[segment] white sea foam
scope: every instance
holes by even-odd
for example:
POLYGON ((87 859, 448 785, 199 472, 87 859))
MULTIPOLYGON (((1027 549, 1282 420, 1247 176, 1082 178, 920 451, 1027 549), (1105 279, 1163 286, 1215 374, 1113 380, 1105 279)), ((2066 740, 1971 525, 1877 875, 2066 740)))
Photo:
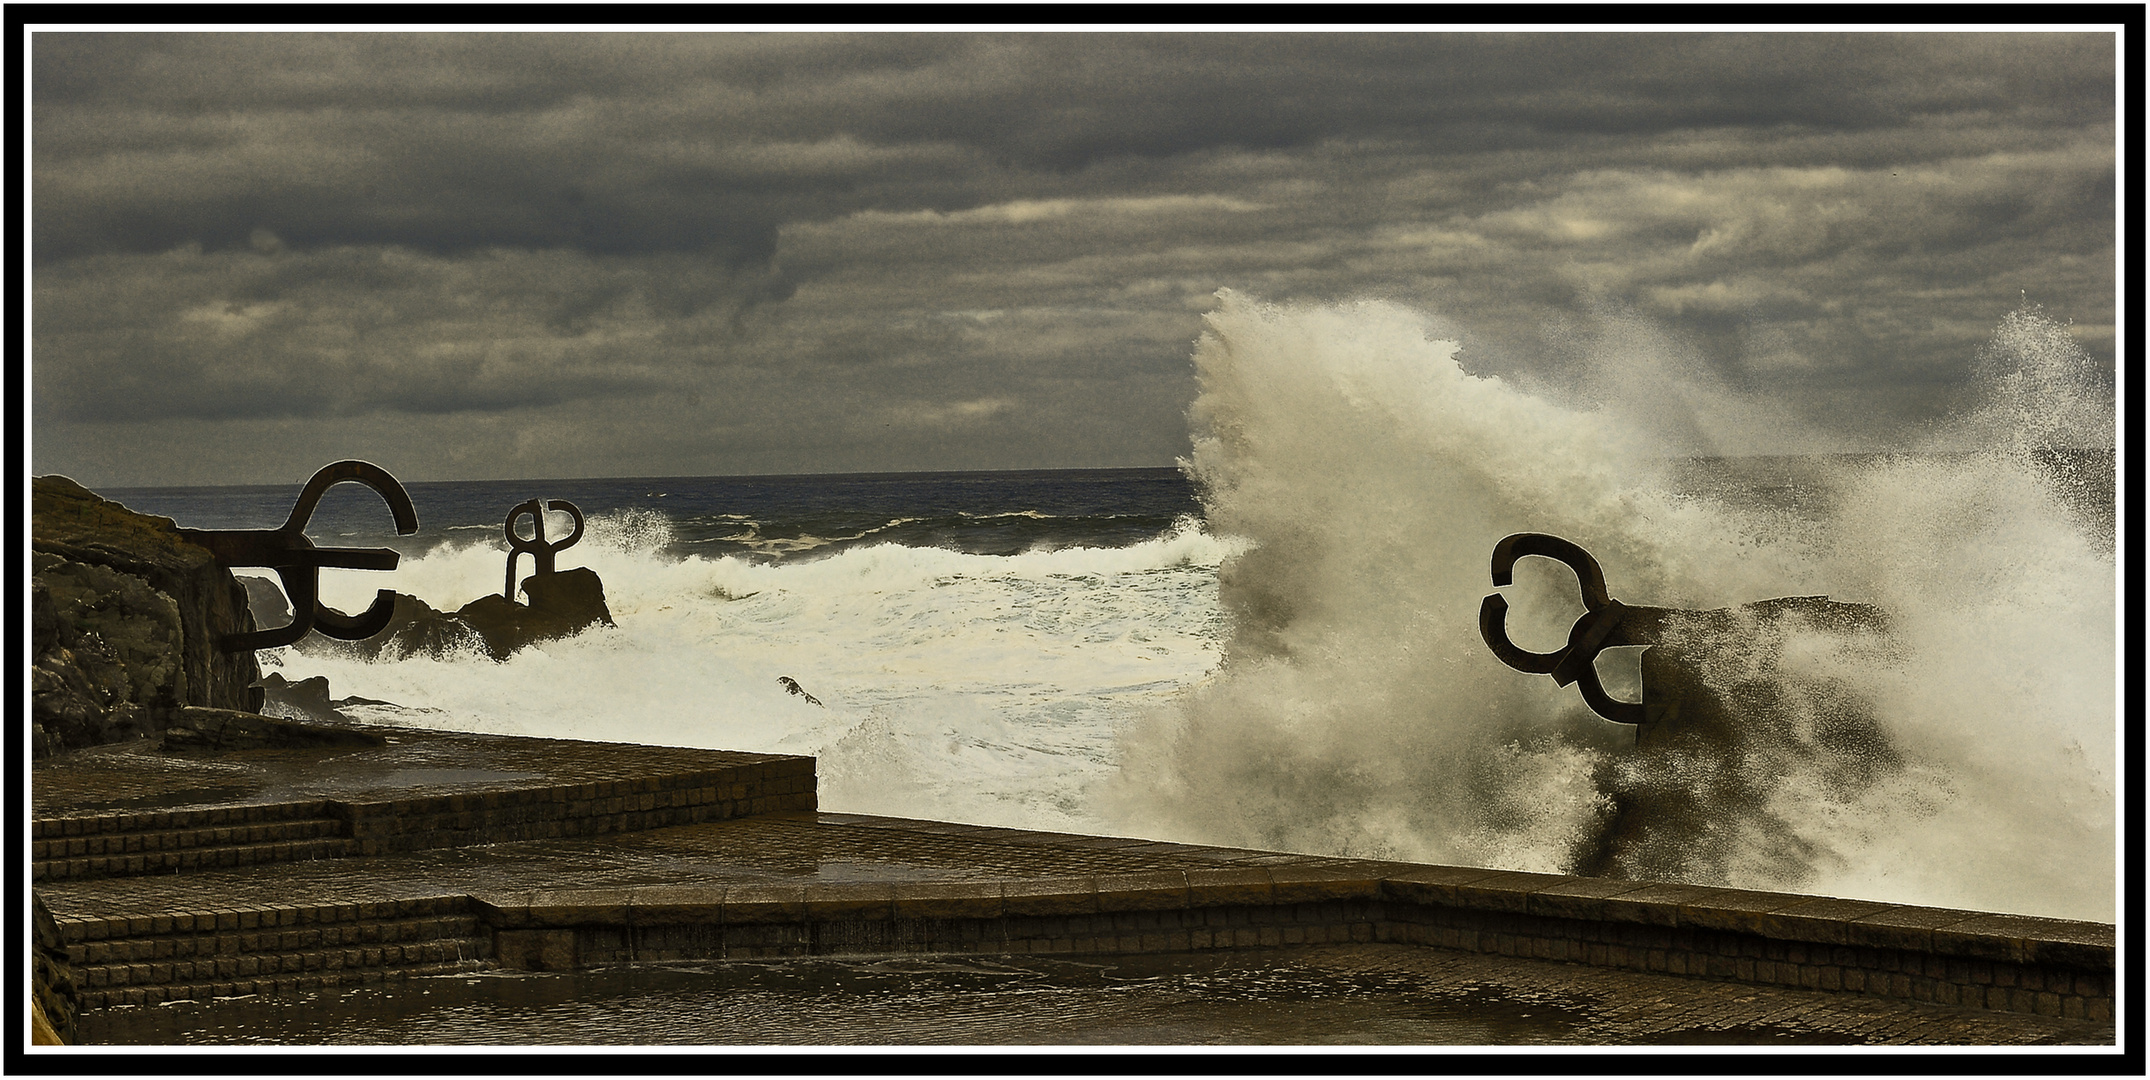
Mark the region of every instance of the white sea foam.
MULTIPOLYGON (((667 559, 663 518, 642 510, 637 516, 592 516, 582 543, 560 555, 560 568, 586 564, 600 575, 617 626, 531 647, 498 664, 476 654, 373 662, 287 649, 262 654, 295 676, 328 675, 335 692, 422 707, 426 712, 378 710, 385 719, 452 729, 817 755, 823 808, 1048 828, 1101 828, 1086 792, 1113 769, 1114 736, 1140 710, 1164 701, 1215 666, 1224 626, 1215 599, 1215 567, 1236 545, 1207 536, 1191 518, 1158 539, 1122 548, 1067 548, 1002 557, 892 545, 853 547, 825 558, 774 563, 730 557, 667 559), (778 685, 777 676, 792 676, 824 704, 817 708, 778 685)), ((490 538, 468 544, 451 541, 398 567, 396 586, 446 611, 503 587, 504 545, 490 538)), ((323 599, 348 611, 368 603, 379 575, 325 573, 323 599)))
MULTIPOLYGON (((2114 565, 2066 516, 2024 446, 1991 435, 1996 415, 2049 441, 2054 431, 2036 397, 2066 380, 2000 379, 2002 406, 1977 410, 1993 453, 1886 463, 1846 477, 1840 510, 1820 526, 1667 493, 1658 454, 1728 437, 1759 415, 1694 371, 1654 371, 1649 410, 1620 399, 1618 378, 1598 408, 1563 406, 1459 367, 1454 343, 1429 339, 1423 317, 1388 304, 1279 308, 1224 293, 1195 356, 1202 382, 1192 471, 1203 487, 1211 528, 1254 543, 1220 570, 1234 630, 1220 674, 1128 731, 1109 811, 1124 827, 1196 841, 1541 870, 1561 869, 1607 811, 1599 771, 1624 761, 1619 729, 1586 713, 1573 691, 1503 667, 1475 630, 1492 545, 1508 532, 1542 531, 1579 541, 1601 560, 1614 595, 1637 603, 1700 608, 1790 594, 1879 603, 1897 618, 1900 657, 1857 659, 1794 637, 1780 663, 1843 679, 1870 699, 1905 763, 1875 784, 1844 791, 1821 775, 1784 777, 1769 810, 1793 828, 1802 856, 1764 849, 1761 829, 1722 883, 2105 920, 2114 914, 2114 565)), ((1513 637, 1526 648, 1551 651, 1581 608, 1570 573, 1543 560, 1523 560, 1511 595, 1513 637)), ((2025 327, 2012 323, 1995 342, 2002 354, 2025 327)))
MULTIPOLYGON (((1866 660, 1794 635, 1779 662, 1789 670, 1847 680, 1872 701, 1904 764, 1868 786, 1837 791, 1826 776, 1786 776, 1769 810, 1793 830, 1798 857, 1759 848, 1732 864, 1728 884, 2111 920, 2117 781, 2112 543, 2084 537, 2031 455, 2099 420, 2079 355, 2034 316, 2012 317, 1990 351, 1985 398, 1934 439, 1994 449, 1983 456, 1892 460, 1845 470, 1828 520, 1674 495, 1665 455, 1733 450, 1757 429, 1790 443, 1781 415, 1724 387, 1633 324, 1607 336, 1584 401, 1465 372, 1419 314, 1386 304, 1280 308, 1225 294, 1195 355, 1202 382, 1192 469, 1209 517, 1142 544, 993 556, 883 544, 782 560, 668 555, 669 526, 649 510, 596 516, 560 564, 596 569, 618 625, 493 661, 474 655, 371 663, 288 649, 263 654, 295 676, 328 674, 335 693, 404 703, 395 720, 469 730, 817 755, 826 809, 1527 869, 1558 870, 1601 821, 1605 769, 1621 764, 1633 734, 1590 715, 1572 690, 1500 665, 1475 629, 1493 542, 1517 530, 1565 535, 1597 555, 1615 596, 1634 603, 1699 608, 1820 592, 1889 609, 1902 659, 1866 660), (776 676, 794 677, 826 707, 786 694, 776 676)), ((393 584, 447 611, 502 587, 505 552, 496 532, 405 559, 393 584)), ((1525 558, 1510 589, 1512 637, 1527 649, 1556 649, 1580 608, 1567 570, 1525 558)), ((327 572, 323 597, 347 611, 369 602, 379 574, 327 572)), ((1633 697, 1633 655, 1607 683, 1633 697)))

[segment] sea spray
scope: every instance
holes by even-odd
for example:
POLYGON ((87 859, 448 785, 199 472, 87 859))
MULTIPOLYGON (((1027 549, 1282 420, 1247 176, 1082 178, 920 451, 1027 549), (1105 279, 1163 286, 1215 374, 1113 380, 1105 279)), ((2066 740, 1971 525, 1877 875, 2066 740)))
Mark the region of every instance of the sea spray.
MULTIPOLYGON (((294 678, 328 675, 335 693, 399 703, 346 710, 390 722, 465 730, 816 755, 822 806, 834 810, 1534 869, 1568 868, 1602 835, 1634 765, 1634 730, 1600 721, 1568 690, 1499 665, 1475 631, 1493 541, 1522 529, 1566 535, 1597 554, 1619 599, 1700 610, 1778 596, 1825 594, 1886 609, 1895 646, 1873 651, 1829 633, 1789 633, 1761 658, 1789 683, 1844 690, 1884 723, 1891 754, 1870 768, 1831 750, 1822 711, 1790 714, 1784 752, 1745 771, 1769 778, 1762 804, 1726 818, 1710 881, 1903 901, 2110 919, 2115 831, 2113 525, 2108 465, 2061 452, 2104 423, 2096 375, 2050 319, 2014 316, 1983 355, 1984 379, 1959 416, 1895 457, 1682 458, 1738 450, 1758 431, 1793 449, 1816 444, 1781 413, 1729 389, 1633 318, 1615 318, 1579 377, 1546 384, 1472 376, 1416 313, 1384 304, 1278 309, 1227 296, 1200 348, 1199 448, 1186 465, 1202 485, 1207 521, 1184 518, 1186 494, 1128 500, 1158 478, 1077 474, 460 482, 417 493, 429 533, 392 574, 325 571, 325 599, 350 612, 391 586, 449 610, 502 587, 504 511, 529 497, 571 497, 588 512, 588 532, 558 563, 597 570, 618 625, 531 647, 500 663, 474 652, 365 661, 307 647, 264 651, 264 663, 294 678), (787 693, 777 677, 794 677, 823 707, 787 693)), ((1518 564, 1510 630, 1525 649, 1557 649, 1582 607, 1567 569, 1533 557, 1518 564)), ((256 527, 282 520, 289 493, 176 493, 192 527, 256 527)), ((380 544, 378 498, 362 490, 340 544, 380 544)), ((1634 649, 1598 665, 1615 696, 1636 698, 1634 649)))
MULTIPOLYGON (((1099 830, 1088 791, 1112 771, 1114 736, 1130 717, 1167 699, 1214 667, 1224 629, 1215 598, 1215 567, 1236 544, 1213 538, 1191 516, 1145 541, 1113 547, 1048 545, 1010 556, 875 543, 772 561, 746 555, 681 554, 662 515, 632 510, 590 515, 583 541, 560 555, 560 567, 589 566, 601 576, 617 626, 532 646, 497 664, 476 651, 363 661, 326 646, 264 651, 263 662, 294 677, 326 675, 335 692, 397 703, 347 711, 395 723, 500 733, 816 755, 823 808, 1025 827, 1099 830), (811 706, 776 681, 791 676, 824 704, 811 706)), ((495 533, 452 539, 403 560, 395 584, 448 611, 501 588, 505 549, 495 533)), ((369 598, 379 581, 354 572, 325 575, 324 599, 347 608, 369 598)))
MULTIPOLYGON (((1651 409, 1615 400, 1588 409, 1461 369, 1455 343, 1429 340, 1422 316, 1385 303, 1279 308, 1225 292, 1194 355, 1202 386, 1191 470, 1214 531, 1252 542, 1219 569, 1232 630, 1218 674, 1128 731, 1109 811, 1126 830, 1196 841, 1541 870, 1572 869, 1614 810, 1605 777, 1624 762, 1626 729, 1596 719, 1568 692, 1500 665, 1478 638, 1475 618, 1494 541, 1513 531, 1551 532, 1580 542, 1600 559, 1615 595, 1642 604, 1701 608, 1785 595, 1828 595, 1881 605, 1895 620, 1895 647, 1862 652, 1813 634, 1788 634, 1771 664, 1854 695, 1888 738, 1887 768, 1823 753, 1729 764, 1781 771, 1762 806, 1721 828, 1733 851, 1710 865, 1712 882, 2109 920, 2113 909, 2113 564, 2065 513, 2030 450, 2083 425, 2082 359, 2035 316, 2013 316, 1986 355, 1988 393, 1968 414, 1988 430, 1992 453, 1871 463, 1833 479, 1841 497, 1822 521, 1674 493, 1662 456, 1702 432, 1720 438, 1762 412, 1721 392, 1687 393, 1670 429, 1651 427, 1651 409)), ((1568 571, 1525 559, 1511 593, 1513 637, 1527 649, 1554 649, 1580 609, 1568 571)))

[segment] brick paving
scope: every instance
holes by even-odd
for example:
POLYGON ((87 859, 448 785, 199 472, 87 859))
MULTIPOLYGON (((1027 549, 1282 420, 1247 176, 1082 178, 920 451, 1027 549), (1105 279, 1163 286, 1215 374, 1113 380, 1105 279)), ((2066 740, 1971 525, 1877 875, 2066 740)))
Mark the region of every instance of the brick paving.
POLYGON ((1434 988, 1492 987, 1517 1000, 1563 1009, 1575 1023, 1573 1034, 1559 1041, 1581 1044, 1805 1044, 1953 1046, 2048 1045, 2112 1045, 2114 1036, 2110 1025, 1971 1010, 1913 1002, 1781 987, 1758 987, 1433 948, 1389 949, 1342 946, 1308 946, 1306 962, 1332 970, 1407 973, 1434 988))
MULTIPOLYGON (((1442 889, 1530 887, 1529 911, 1588 921, 1599 896, 1638 885, 1546 876, 1381 864, 1289 854, 807 811, 775 813, 593 836, 560 837, 162 873, 43 881, 37 892, 56 917, 80 934, 88 921, 149 926, 159 915, 406 902, 415 897, 473 897, 527 914, 553 895, 573 913, 574 895, 620 889, 616 902, 673 895, 675 908, 738 911, 803 903, 817 911, 890 885, 898 891, 871 902, 939 915, 1001 920, 999 932, 1047 908, 1018 909, 1024 898, 1099 897, 1162 911, 1196 903, 1206 880, 1215 903, 1272 904, 1286 912, 1290 882, 1305 890, 1303 912, 1324 901, 1322 918, 1346 930, 1300 935, 1289 923, 1188 938, 1215 948, 1240 943, 1372 941, 1363 903, 1382 896, 1380 875, 1394 870, 1440 906, 1442 889), (1242 878, 1258 891, 1244 899, 1218 898, 1242 878)), ((1519 937, 1517 946, 1442 947, 1442 928, 1428 925, 1410 946, 1305 945, 1333 964, 1401 965, 1432 987, 1496 986, 1512 997, 1569 1002, 1578 1013, 1575 1041, 1631 1043, 1670 1039, 1766 1044, 1787 1039, 1918 1045, 2112 1044, 2112 1018, 1995 1011, 1789 985, 1760 985, 1561 962, 1519 937)), ((549 786, 642 783, 655 774, 706 769, 710 762, 758 762, 771 756, 409 731, 390 747, 375 750, 247 751, 178 757, 117 748, 77 755, 33 774, 33 806, 38 817, 115 814, 296 799, 399 799, 549 786)), ((1094 919, 1093 949, 1140 914, 1094 919)), ((1651 885, 1686 904, 1703 889, 1651 885)), ((1054 923, 1059 939, 1083 925, 1080 913, 1054 923)), ((1036 952, 1065 947, 1039 939, 1036 952)), ((790 940, 772 926, 767 941, 790 940)))
POLYGON ((76 752, 33 770, 32 813, 35 818, 333 798, 354 800, 493 791, 632 780, 708 768, 712 764, 768 761, 776 755, 401 729, 394 729, 388 747, 158 753, 137 742, 76 752))

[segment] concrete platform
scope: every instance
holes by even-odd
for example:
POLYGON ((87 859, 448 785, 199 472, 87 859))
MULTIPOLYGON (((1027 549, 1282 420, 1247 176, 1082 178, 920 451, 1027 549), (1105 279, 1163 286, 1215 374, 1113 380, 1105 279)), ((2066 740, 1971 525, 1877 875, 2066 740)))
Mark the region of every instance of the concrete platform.
POLYGON ((1857 1043, 2111 1045, 2114 1039, 2112 926, 1809 896, 1344 859, 818 812, 809 758, 397 730, 387 748, 162 755, 137 746, 75 753, 33 771, 33 867, 37 893, 55 917, 86 1009, 293 991, 483 969, 574 970, 654 961, 927 953, 1015 955, 1178 954, 1222 950, 1412 946, 1430 977, 1487 985, 1592 987, 1624 1021, 1589 1029, 1607 1041, 1801 1025, 1857 1043), (274 835, 301 822, 305 838, 274 835))

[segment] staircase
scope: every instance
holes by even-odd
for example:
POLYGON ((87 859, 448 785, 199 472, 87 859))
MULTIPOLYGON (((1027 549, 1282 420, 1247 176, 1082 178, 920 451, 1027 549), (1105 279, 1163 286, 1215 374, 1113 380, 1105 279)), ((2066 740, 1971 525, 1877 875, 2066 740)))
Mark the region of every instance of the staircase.
POLYGON ((339 857, 357 853, 349 822, 333 814, 330 803, 318 801, 217 807, 150 813, 90 815, 33 820, 31 849, 33 882, 164 873, 268 863, 339 857))
POLYGON ((281 993, 492 968, 492 936, 473 911, 469 897, 457 895, 337 905, 284 906, 102 919, 55 919, 84 1010, 261 993, 281 993))

